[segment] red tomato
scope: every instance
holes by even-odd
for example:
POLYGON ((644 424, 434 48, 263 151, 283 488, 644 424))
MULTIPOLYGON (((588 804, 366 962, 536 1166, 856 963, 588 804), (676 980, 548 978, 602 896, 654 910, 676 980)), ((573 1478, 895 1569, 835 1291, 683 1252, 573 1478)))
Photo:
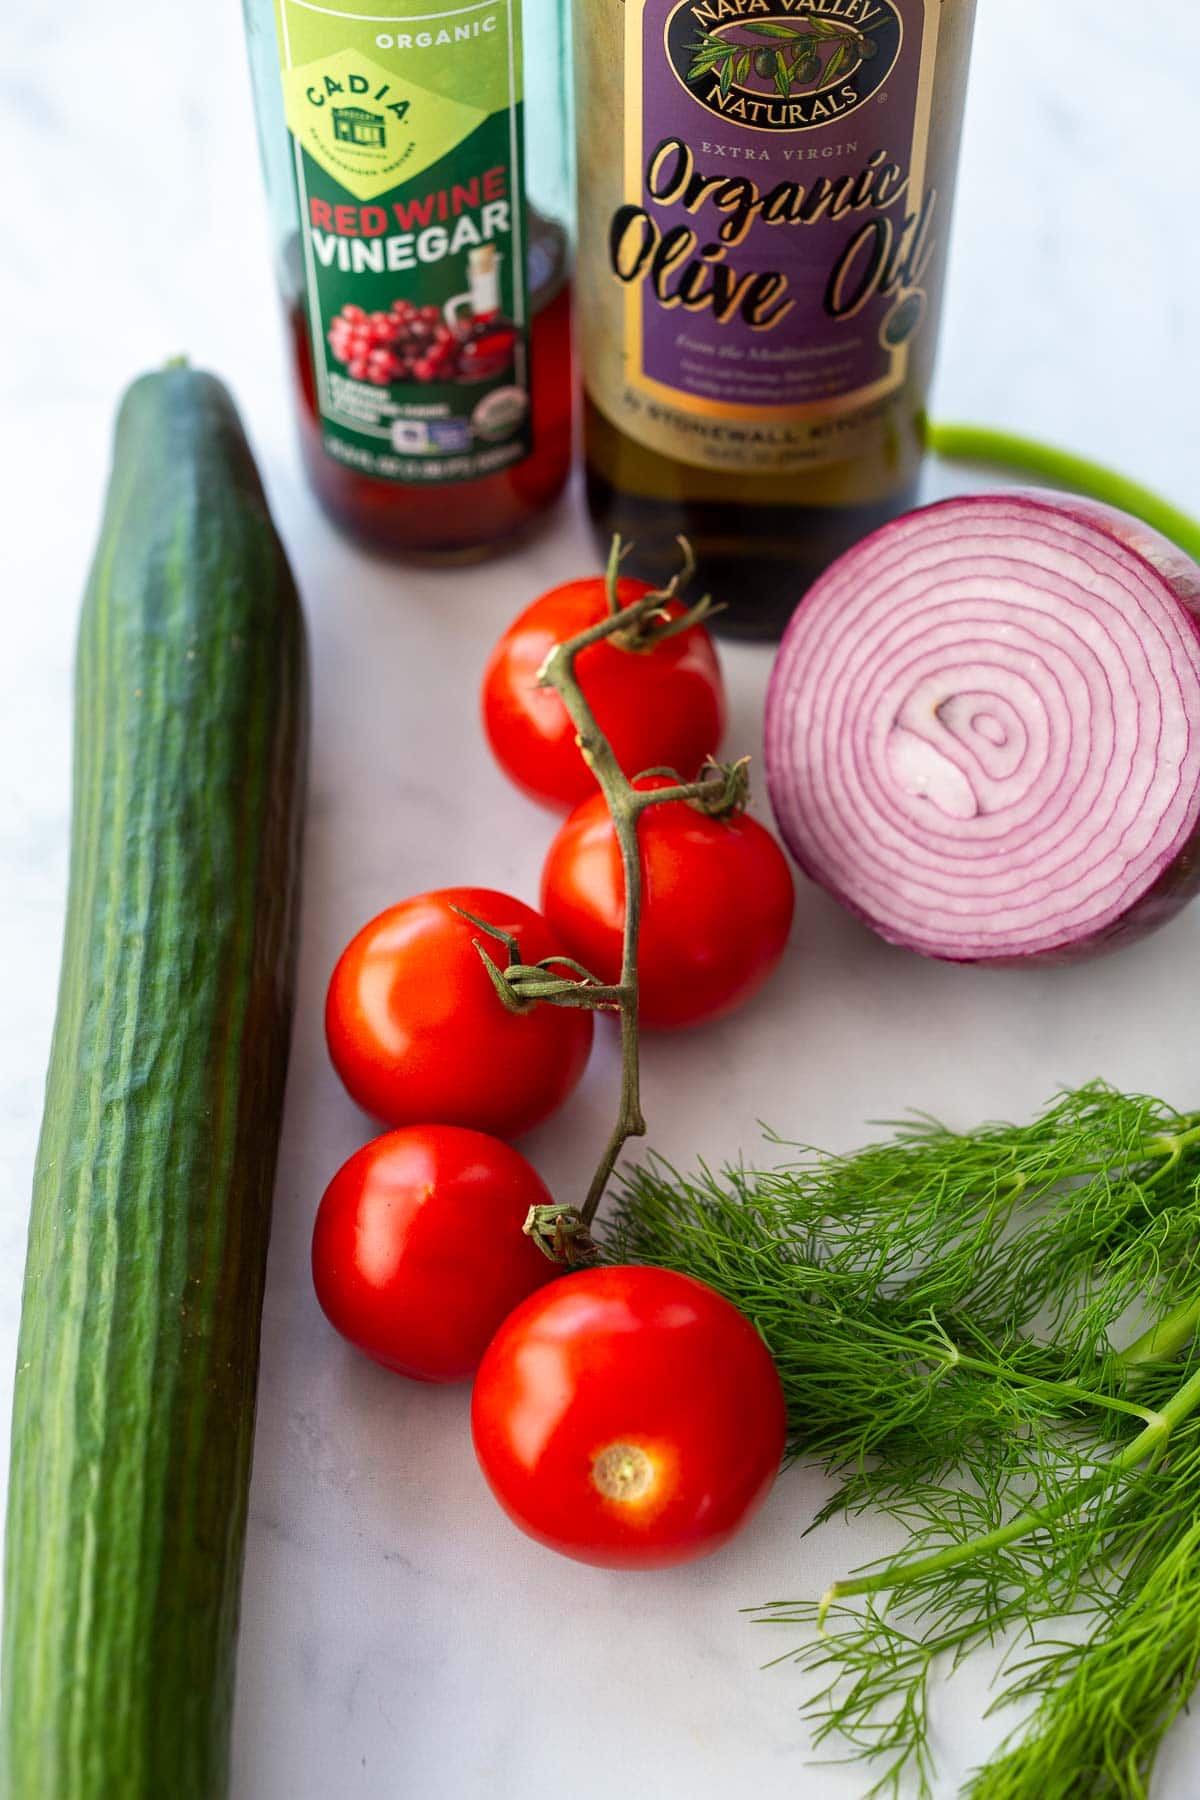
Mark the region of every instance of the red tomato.
POLYGON ((422 894, 391 907, 366 925, 348 945, 333 972, 326 1001, 326 1035, 333 1063, 354 1101, 389 1125, 443 1123, 470 1126, 508 1139, 528 1131, 560 1106, 576 1086, 586 1066, 593 1034, 592 1015, 585 1010, 540 1005, 521 1013, 510 1012, 495 991, 472 941, 483 943, 499 967, 508 965, 506 949, 451 910, 458 906, 516 937, 522 958, 531 964, 563 950, 539 915, 520 901, 487 889, 463 887, 422 894))
MULTIPOLYGON (((716 1018, 740 1006, 762 987, 782 956, 794 911, 794 886, 788 863, 773 836, 744 814, 716 820, 685 802, 665 802, 643 812, 639 824, 642 900, 638 960, 642 1023, 649 1027, 677 1028, 716 1018)), ((549 850, 542 876, 542 907, 550 927, 576 958, 605 984, 619 980, 625 912, 623 873, 617 837, 602 795, 581 804, 562 825, 549 850)), ((664 777, 649 777, 638 786, 669 786, 664 777)))
MULTIPOLYGON (((603 577, 569 582, 544 594, 519 616, 496 644, 484 677, 482 700, 485 729, 497 762, 516 784, 538 801, 565 810, 596 791, 595 780, 578 751, 574 727, 557 693, 536 687, 537 675, 550 649, 606 617, 609 609, 603 577)), ((630 777, 654 766, 673 767, 689 780, 718 748, 724 725, 724 695, 720 669, 711 637, 699 626, 644 651, 630 651, 605 640, 580 653, 575 669, 598 724, 630 777)), ((624 606, 651 591, 645 582, 620 579, 617 595, 624 606)), ((669 609, 677 617, 685 608, 675 602, 669 609)))
POLYGON ((671 1271, 641 1267, 603 1267, 568 1275, 525 1300, 502 1324, 483 1357, 473 1391, 472 1426, 477 1457, 493 1492, 514 1523, 537 1541, 580 1561, 616 1568, 654 1568, 696 1559, 718 1549, 740 1530, 764 1499, 779 1467, 785 1441, 785 1408, 779 1377, 762 1339, 742 1314, 707 1285, 671 1271))
POLYGON ((509 1312, 553 1274, 553 1266, 522 1231, 530 1206, 550 1203, 551 1195, 527 1161, 511 1147, 485 1134, 451 1126, 410 1127, 378 1138, 353 1155, 329 1184, 319 1207, 313 1234, 312 1267, 317 1297, 331 1325, 367 1356, 407 1376, 430 1382, 457 1382, 472 1375, 493 1333, 509 1312))

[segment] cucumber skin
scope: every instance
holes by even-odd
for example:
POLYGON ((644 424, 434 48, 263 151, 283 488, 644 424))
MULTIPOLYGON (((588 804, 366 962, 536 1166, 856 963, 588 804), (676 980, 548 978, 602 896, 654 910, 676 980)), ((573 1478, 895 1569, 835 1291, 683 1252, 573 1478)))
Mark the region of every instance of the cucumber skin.
POLYGON ((227 1790, 234 1665, 266 1256, 291 1022, 307 732, 307 652, 297 592, 231 398, 213 376, 176 367, 137 380, 121 404, 103 524, 84 601, 77 652, 72 846, 62 973, 33 1195, 15 1389, 5 1566, 3 1768, 10 1800, 214 1800, 227 1790))

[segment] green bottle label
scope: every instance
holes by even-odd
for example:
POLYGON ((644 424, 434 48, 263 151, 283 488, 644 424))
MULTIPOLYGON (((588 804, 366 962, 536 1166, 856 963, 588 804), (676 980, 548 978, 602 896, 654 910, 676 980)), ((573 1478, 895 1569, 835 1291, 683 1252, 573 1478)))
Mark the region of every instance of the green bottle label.
POLYGON ((473 480, 523 459, 531 447, 522 126, 520 0, 481 0, 455 5, 426 0, 393 0, 389 13, 318 6, 307 0, 276 0, 286 120, 292 139, 300 219, 308 326, 325 448, 337 461, 372 478, 417 484, 473 480))

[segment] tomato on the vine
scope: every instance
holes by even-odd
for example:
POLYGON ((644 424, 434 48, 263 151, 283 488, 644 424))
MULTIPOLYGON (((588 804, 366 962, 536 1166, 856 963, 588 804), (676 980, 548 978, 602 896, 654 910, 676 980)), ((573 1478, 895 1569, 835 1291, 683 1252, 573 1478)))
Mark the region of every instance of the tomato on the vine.
MULTIPOLYGON (((783 955, 794 911, 794 880, 779 844, 764 827, 739 812, 717 819, 682 800, 648 806, 638 823, 642 889, 638 961, 641 1021, 648 1027, 678 1028, 713 1019, 739 1007, 763 986, 783 955)), ((625 912, 624 881, 617 833, 602 795, 580 804, 563 824, 550 847, 542 875, 542 908, 552 931, 601 983, 619 980, 625 912)), ((652 776, 636 784, 647 788, 671 785, 666 777, 652 776)))
POLYGON ((551 1203, 551 1196, 529 1163, 507 1144, 474 1130, 434 1125, 397 1130, 368 1143, 346 1162, 327 1188, 316 1216, 312 1247, 313 1280, 320 1305, 336 1330, 368 1357, 407 1376, 430 1382, 458 1382, 472 1375, 494 1331, 513 1308, 552 1276, 553 1266, 522 1230, 531 1206, 551 1203))
MULTIPOLYGON (((714 645, 702 624, 643 648, 630 649, 606 639, 579 653, 576 674, 601 732, 607 737, 622 768, 631 777, 654 766, 672 767, 688 780, 717 749, 724 725, 724 690, 714 645)), ((537 687, 537 675, 550 649, 601 621, 610 612, 605 579, 597 577, 568 582, 536 599, 503 634, 492 653, 483 681, 482 704, 485 728, 496 760, 511 779, 534 799, 562 810, 596 792, 596 782, 579 753, 574 727, 557 692, 537 687)), ((622 608, 652 591, 645 582, 621 577, 616 594, 622 608)), ((676 619, 687 609, 673 600, 664 609, 676 619)))
POLYGON ((571 1274, 531 1295, 502 1324, 482 1359, 472 1397, 472 1427, 477 1457, 495 1496, 513 1521, 536 1541, 577 1560, 614 1568, 662 1568, 710 1554, 736 1534, 763 1501, 779 1467, 785 1443, 785 1408, 780 1380, 766 1346, 750 1322, 713 1289, 685 1275, 648 1267, 600 1267, 571 1274))
POLYGON ((458 908, 514 937, 523 962, 535 963, 564 950, 539 914, 518 900, 491 890, 462 886, 418 895, 389 908, 367 924, 346 947, 333 972, 326 1001, 326 1031, 331 1058, 350 1095, 366 1111, 389 1125, 441 1123, 462 1125, 507 1138, 522 1135, 555 1111, 575 1088, 586 1066, 593 1036, 592 1014, 586 1010, 539 1004, 520 1012, 509 1011, 496 991, 474 944, 478 941, 501 969, 509 962, 504 946, 454 910, 458 908))

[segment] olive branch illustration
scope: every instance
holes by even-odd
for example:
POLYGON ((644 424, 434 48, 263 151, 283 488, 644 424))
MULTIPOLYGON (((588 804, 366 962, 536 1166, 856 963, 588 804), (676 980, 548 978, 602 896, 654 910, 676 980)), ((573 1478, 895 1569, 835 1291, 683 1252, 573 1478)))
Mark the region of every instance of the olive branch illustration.
POLYGON ((811 18, 800 24, 766 21, 745 22, 743 30, 775 41, 771 46, 751 46, 705 32, 689 48, 693 57, 686 77, 691 82, 711 73, 717 77, 721 96, 726 97, 734 83, 745 84, 752 71, 764 80, 773 80, 778 95, 787 100, 796 87, 826 86, 855 62, 868 60, 876 54, 876 42, 853 28, 811 18))

